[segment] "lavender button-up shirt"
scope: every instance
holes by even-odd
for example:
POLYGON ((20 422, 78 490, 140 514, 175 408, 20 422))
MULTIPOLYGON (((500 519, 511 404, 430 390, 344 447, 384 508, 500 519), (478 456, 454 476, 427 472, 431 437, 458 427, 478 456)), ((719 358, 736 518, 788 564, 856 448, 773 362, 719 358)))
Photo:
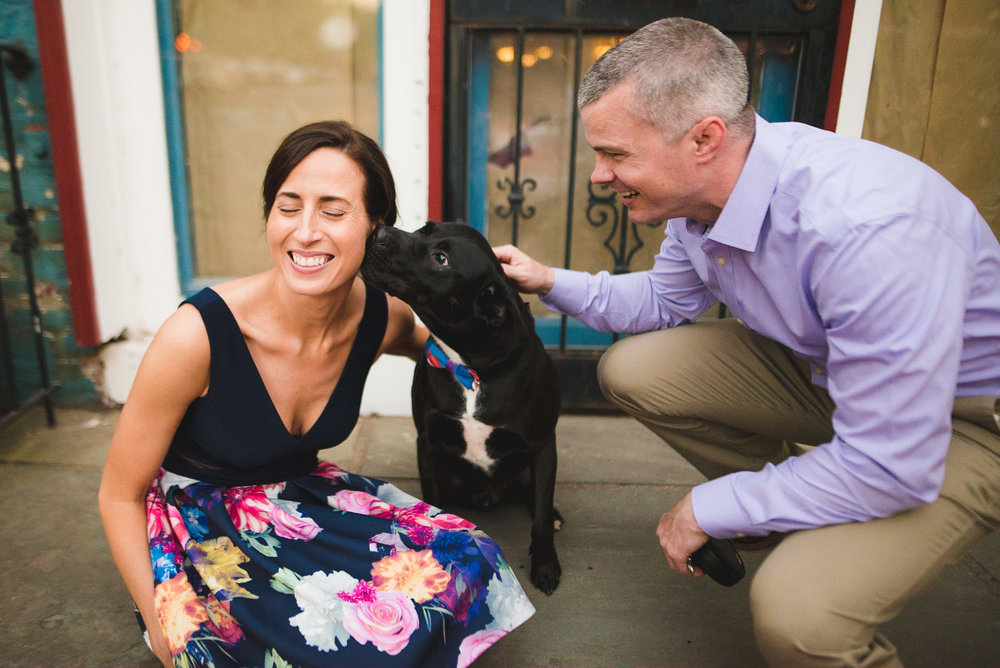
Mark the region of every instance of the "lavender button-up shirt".
POLYGON ((833 441, 760 472, 737 472, 694 487, 692 500, 697 521, 708 534, 721 538, 801 529, 887 516, 934 500, 940 491, 951 434, 951 410, 954 396, 1000 395, 1000 244, 972 203, 935 171, 915 159, 871 142, 846 138, 798 123, 770 124, 758 117, 753 145, 736 186, 714 226, 687 219, 668 220, 665 239, 651 270, 616 276, 557 270, 555 284, 543 302, 599 330, 635 333, 673 326, 694 319, 718 299, 747 327, 786 346, 811 365, 814 383, 827 389, 836 405, 833 441))

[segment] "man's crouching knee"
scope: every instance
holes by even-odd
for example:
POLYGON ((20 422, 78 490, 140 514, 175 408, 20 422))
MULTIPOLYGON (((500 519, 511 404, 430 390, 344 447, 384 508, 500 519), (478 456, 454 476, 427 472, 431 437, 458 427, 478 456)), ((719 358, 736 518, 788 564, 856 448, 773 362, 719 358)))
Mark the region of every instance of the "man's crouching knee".
POLYGON ((816 564, 802 568, 781 559, 780 546, 762 564, 751 584, 750 603, 757 646, 769 666, 781 667, 898 665, 895 648, 880 636, 875 625, 852 617, 850 610, 839 610, 834 603, 836 596, 827 589, 835 584, 817 574, 816 564))
POLYGON ((626 410, 635 408, 633 398, 640 392, 645 382, 642 370, 643 364, 646 359, 643 349, 631 338, 618 341, 606 350, 598 362, 597 373, 599 385, 606 398, 615 405, 626 410))

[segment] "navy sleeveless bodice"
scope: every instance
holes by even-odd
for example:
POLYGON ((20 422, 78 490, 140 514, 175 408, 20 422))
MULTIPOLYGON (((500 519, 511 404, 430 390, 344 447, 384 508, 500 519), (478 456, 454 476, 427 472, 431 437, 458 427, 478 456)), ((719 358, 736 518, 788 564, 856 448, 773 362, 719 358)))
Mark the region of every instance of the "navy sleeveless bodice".
POLYGON ((387 321, 387 301, 384 293, 367 284, 364 313, 343 371, 320 417, 306 433, 297 438, 288 432, 270 398, 234 316, 220 296, 208 287, 185 301, 199 309, 207 331, 210 345, 210 382, 208 392, 190 405, 174 437, 163 464, 165 470, 199 480, 227 486, 275 483, 308 474, 317 467, 317 451, 339 444, 349 436, 358 419, 363 387, 369 370, 384 337, 387 321))

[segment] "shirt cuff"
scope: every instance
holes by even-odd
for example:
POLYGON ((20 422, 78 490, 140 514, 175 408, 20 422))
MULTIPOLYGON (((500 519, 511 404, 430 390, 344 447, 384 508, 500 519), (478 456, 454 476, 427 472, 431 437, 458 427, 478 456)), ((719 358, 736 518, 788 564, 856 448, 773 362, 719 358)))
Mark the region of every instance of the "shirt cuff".
POLYGON ((543 304, 550 308, 569 315, 575 315, 582 311, 588 288, 588 275, 582 272, 558 268, 553 268, 554 276, 554 284, 548 293, 540 298, 543 304))
POLYGON ((693 511, 698 524, 705 533, 714 538, 722 539, 739 538, 750 534, 748 520, 741 511, 733 486, 734 477, 746 474, 739 472, 714 479, 696 486, 691 490, 693 511))

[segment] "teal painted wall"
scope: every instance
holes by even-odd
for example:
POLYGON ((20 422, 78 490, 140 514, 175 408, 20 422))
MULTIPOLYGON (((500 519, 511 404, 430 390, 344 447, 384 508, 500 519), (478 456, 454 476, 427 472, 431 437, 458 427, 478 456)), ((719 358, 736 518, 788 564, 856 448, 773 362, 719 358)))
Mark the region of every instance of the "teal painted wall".
MULTIPOLYGON (((42 314, 42 325, 50 379, 60 387, 52 397, 57 405, 79 405, 98 401, 98 392, 84 371, 95 366, 96 349, 77 348, 74 337, 57 189, 55 184, 32 0, 3 0, 0 4, 0 43, 22 45, 31 56, 32 69, 23 80, 18 80, 5 68, 4 75, 10 104, 17 165, 25 205, 36 212, 31 224, 39 242, 31 252, 36 294, 42 314)), ((0 280, 13 360, 16 396, 9 389, 9 374, 0 348, 0 411, 9 411, 41 388, 31 318, 23 258, 11 250, 16 229, 5 221, 14 207, 10 168, 12 159, 0 134, 0 239, 0 280)))

